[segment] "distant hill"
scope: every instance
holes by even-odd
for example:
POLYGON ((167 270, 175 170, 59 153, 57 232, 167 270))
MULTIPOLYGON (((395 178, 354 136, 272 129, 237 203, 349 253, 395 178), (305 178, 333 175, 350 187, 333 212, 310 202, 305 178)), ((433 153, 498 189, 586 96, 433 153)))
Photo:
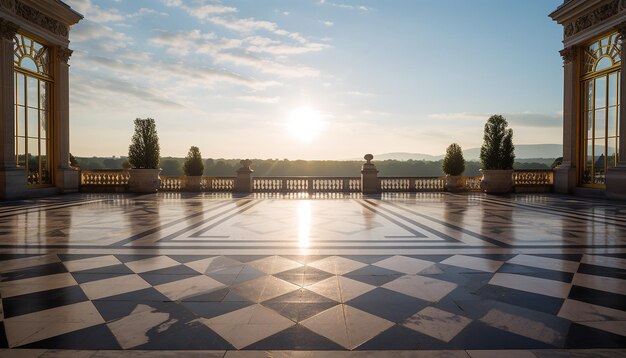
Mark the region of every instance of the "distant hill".
MULTIPOLYGON (((560 144, 520 144, 515 146, 515 150, 516 160, 543 158, 557 158, 562 156, 563 146, 560 144)), ((375 160, 396 160, 405 161, 410 159, 415 160, 437 161, 443 159, 444 155, 431 155, 420 153, 395 152, 393 153, 378 154, 374 155, 375 160)), ((463 151, 466 160, 479 160, 480 148, 471 148, 463 151)))

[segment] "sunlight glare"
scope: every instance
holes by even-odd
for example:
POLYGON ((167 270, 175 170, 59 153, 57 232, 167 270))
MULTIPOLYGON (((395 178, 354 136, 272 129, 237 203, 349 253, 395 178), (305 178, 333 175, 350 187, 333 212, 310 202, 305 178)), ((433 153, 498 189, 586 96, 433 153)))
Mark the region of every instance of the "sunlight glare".
POLYGON ((307 107, 300 107, 292 111, 288 117, 287 126, 289 133, 295 138, 303 142, 309 142, 318 137, 320 133, 324 128, 324 122, 322 121, 320 113, 307 107))

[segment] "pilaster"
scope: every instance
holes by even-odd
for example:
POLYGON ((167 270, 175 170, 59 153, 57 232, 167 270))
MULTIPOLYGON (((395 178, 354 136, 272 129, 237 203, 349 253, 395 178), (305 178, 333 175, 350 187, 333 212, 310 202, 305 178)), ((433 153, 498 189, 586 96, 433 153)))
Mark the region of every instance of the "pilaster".
POLYGON ((234 191, 237 193, 252 193, 253 189, 253 181, 252 176, 253 170, 250 168, 251 162, 249 159, 239 161, 242 167, 237 170, 236 174, 237 174, 234 185, 234 191))
POLYGON ((376 194, 381 192, 380 186, 380 182, 378 178, 378 171, 374 164, 370 162, 373 158, 373 154, 366 154, 363 158, 367 161, 362 165, 361 174, 361 189, 363 194, 376 194))
POLYGON ((55 118, 54 122, 53 141, 55 147, 53 151, 53 161, 55 168, 55 185, 64 192, 78 191, 78 171, 69 167, 70 136, 69 113, 69 66, 68 61, 73 51, 65 47, 58 46, 55 48, 56 56, 53 57, 55 62, 55 77, 54 114, 55 118))
MULTIPOLYGON (((606 176, 606 190, 608 195, 615 195, 626 196, 626 128, 625 124, 626 112, 626 94, 624 90, 626 89, 626 79, 624 75, 624 69, 622 65, 619 87, 620 85, 619 112, 619 132, 618 155, 618 162, 616 168, 608 168, 606 176)), ((623 60, 626 55, 626 47, 624 43, 624 39, 626 35, 626 22, 622 22, 616 29, 620 34, 622 46, 620 55, 623 60)))

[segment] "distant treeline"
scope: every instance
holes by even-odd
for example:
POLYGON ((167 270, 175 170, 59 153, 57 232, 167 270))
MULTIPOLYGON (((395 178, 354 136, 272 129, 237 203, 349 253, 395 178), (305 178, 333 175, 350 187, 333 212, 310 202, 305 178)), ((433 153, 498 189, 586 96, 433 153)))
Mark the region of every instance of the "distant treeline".
MULTIPOLYGON (((270 159, 262 160, 254 159, 251 166, 254 171, 253 176, 359 176, 363 161, 338 161, 328 160, 324 161, 286 160, 270 159)), ((379 171, 379 176, 443 176, 441 168, 442 161, 427 161, 415 160, 401 161, 393 160, 373 161, 379 171)), ((238 159, 213 159, 209 158, 204 161, 204 176, 234 176, 236 171, 240 166, 238 159)), ((84 169, 121 169, 126 157, 121 157, 104 158, 100 157, 76 157, 80 167, 84 169)), ((162 175, 171 176, 180 176, 184 174, 182 169, 184 158, 163 157, 159 163, 162 170, 162 175)), ((553 159, 539 158, 515 163, 514 169, 550 169, 553 159)), ((467 161, 464 176, 479 176, 480 163, 475 161, 467 161)))

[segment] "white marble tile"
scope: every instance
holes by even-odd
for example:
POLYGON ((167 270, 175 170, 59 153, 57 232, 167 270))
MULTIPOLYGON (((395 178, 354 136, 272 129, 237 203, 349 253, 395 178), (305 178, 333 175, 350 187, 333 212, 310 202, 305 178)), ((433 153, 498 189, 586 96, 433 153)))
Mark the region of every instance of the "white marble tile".
POLYGON ((499 261, 486 259, 482 258, 463 255, 455 255, 440 262, 443 264, 471 269, 480 271, 491 272, 496 272, 504 262, 499 261))
POLYGON ((470 358, 524 358, 538 358, 532 351, 526 350, 469 350, 466 351, 470 358))
POLYGON ((374 265, 380 267, 400 272, 407 274, 416 274, 422 271, 427 269, 436 264, 433 262, 412 258, 397 255, 392 257, 385 259, 375 263, 374 265))
POLYGON ((402 324, 403 326, 430 336, 445 342, 449 342, 455 337, 468 325, 473 321, 471 319, 432 307, 427 307, 414 315, 406 319, 402 324))
POLYGON ((126 266, 136 273, 142 273, 175 266, 180 265, 180 263, 166 256, 156 256, 156 257, 129 262, 125 263, 126 266))
POLYGON ((226 268, 244 265, 238 261, 222 256, 217 256, 190 262, 184 264, 200 273, 205 274, 221 270, 226 268))
POLYGON ((597 305, 595 305, 571 299, 566 299, 561 308, 557 316, 576 322, 585 322, 608 321, 626 321, 626 312, 619 310, 597 305))
POLYGON ((88 298, 92 300, 113 296, 120 294, 131 292, 151 287, 151 285, 136 274, 131 274, 127 275, 121 276, 100 280, 87 282, 79 285, 88 298))
POLYGON ((76 285, 78 284, 70 273, 61 273, 59 274, 41 276, 19 280, 0 282, 0 296, 4 298, 38 292, 61 288, 76 285))
MULTIPOLYGON (((213 350, 209 351, 203 350, 194 351, 188 350, 158 350, 158 358, 224 358, 226 351, 221 351, 213 350)), ((90 358, 150 358, 155 357, 155 350, 119 350, 115 351, 109 350, 99 350, 93 354, 90 358)))
POLYGON ((111 255, 107 255, 105 256, 101 256, 63 262, 63 264, 69 272, 74 272, 104 267, 122 264, 115 256, 111 255))
POLYGON ((598 321, 596 322, 581 322, 581 324, 598 329, 619 335, 626 337, 626 321, 598 321))
POLYGON ((626 295, 626 280, 615 278, 602 276, 592 275, 578 273, 574 275, 572 282, 573 285, 585 287, 603 291, 626 295))
POLYGON ((578 269, 579 263, 577 262, 537 256, 527 255, 522 254, 518 255, 507 261, 508 263, 526 266, 571 273, 576 273, 578 269))
POLYGON ((394 323, 344 304, 333 307, 299 323, 314 332, 325 337, 342 346, 348 349, 354 349, 394 325, 394 323))
POLYGON ((270 275, 276 274, 282 272, 293 269, 303 266, 303 264, 278 256, 271 256, 264 258, 247 263, 250 266, 260 271, 270 275))
POLYGON ((31 267, 43 265, 51 263, 56 263, 62 261, 54 254, 47 255, 42 255, 38 256, 15 259, 2 261, 2 265, 0 265, 0 272, 7 272, 25 269, 31 267))
POLYGON ((333 274, 342 275, 360 268, 367 266, 366 264, 356 261, 337 256, 332 256, 313 262, 312 262, 307 265, 333 274))
POLYGON ((492 309, 479 320, 493 327, 497 328, 533 339, 549 344, 556 345, 563 341, 565 338, 562 334, 541 322, 532 320, 528 318, 519 316, 496 309, 492 309))
POLYGON ((505 273, 496 273, 489 282, 490 284, 528 292, 555 297, 560 298, 566 298, 570 292, 571 285, 563 282, 528 276, 505 273))
POLYGON ((294 322, 263 306, 256 304, 242 309, 209 319, 202 318, 197 320, 208 327, 230 343, 236 348, 240 349, 295 325, 294 322))
POLYGON ((381 287, 431 302, 437 302, 459 286, 454 283, 422 276, 406 275, 387 283, 381 287))
POLYGON ((154 287, 164 295, 174 301, 180 300, 211 292, 223 287, 227 287, 225 285, 207 276, 201 275, 200 276, 192 277, 155 286, 154 287))
POLYGON ((108 327, 111 331, 122 348, 127 349, 139 346, 148 342, 150 338, 146 335, 149 330, 166 322, 170 319, 170 313, 160 312, 157 309, 145 304, 138 304, 135 308, 129 315, 117 320, 107 323, 108 327))
POLYGON ((305 287, 307 289, 318 294, 336 301, 344 303, 350 300, 368 292, 376 288, 375 286, 341 276, 332 276, 332 277, 305 287))
POLYGON ((231 287, 232 291, 254 302, 260 303, 296 290, 301 288, 298 286, 272 276, 263 276, 256 279, 245 282, 231 287))
POLYGON ((626 269, 626 259, 623 259, 614 257, 598 255, 594 255, 584 254, 580 262, 583 263, 600 266, 615 268, 626 269))
POLYGON ((62 306, 46 310, 9 318, 4 320, 5 329, 10 348, 22 345, 78 330, 100 324, 105 322, 95 307, 89 300, 84 302, 62 306))

